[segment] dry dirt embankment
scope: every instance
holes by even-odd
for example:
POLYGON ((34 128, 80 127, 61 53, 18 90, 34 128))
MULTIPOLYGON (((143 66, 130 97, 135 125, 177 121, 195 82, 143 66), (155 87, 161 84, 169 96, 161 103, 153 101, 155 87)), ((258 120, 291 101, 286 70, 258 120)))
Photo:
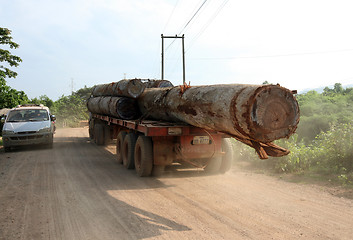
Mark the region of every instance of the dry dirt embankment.
POLYGON ((271 177, 247 172, 234 168, 226 175, 208 176, 198 171, 179 171, 175 168, 170 168, 163 176, 156 178, 138 178, 134 171, 128 171, 114 161, 114 146, 100 147, 89 142, 87 128, 59 129, 56 135, 53 149, 35 148, 24 148, 8 153, 0 152, 0 239, 143 239, 147 238, 160 239, 299 239, 353 239, 353 200, 335 197, 318 187, 284 182, 271 177))

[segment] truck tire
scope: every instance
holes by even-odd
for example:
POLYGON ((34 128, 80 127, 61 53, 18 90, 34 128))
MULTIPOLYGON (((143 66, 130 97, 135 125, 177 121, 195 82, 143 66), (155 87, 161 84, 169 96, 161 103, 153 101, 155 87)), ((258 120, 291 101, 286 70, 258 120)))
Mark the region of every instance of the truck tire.
POLYGON ((143 135, 140 135, 137 140, 135 147, 134 158, 135 167, 137 174, 141 177, 145 177, 150 176, 152 171, 153 165, 153 150, 152 139, 143 135))
POLYGON ((117 162, 122 164, 123 162, 122 152, 123 144, 124 139, 127 134, 126 131, 120 131, 117 137, 116 146, 116 158, 117 162))
POLYGON ((210 174, 212 174, 219 173, 222 162, 222 158, 220 157, 214 157, 208 160, 209 161, 205 168, 204 167, 204 171, 210 174))
POLYGON ((103 125, 104 131, 104 145, 107 145, 111 143, 112 142, 111 139, 112 141, 111 136, 111 129, 109 125, 105 124, 103 125))
POLYGON ((125 168, 129 169, 133 169, 134 167, 134 155, 136 140, 137 137, 135 133, 128 133, 125 137, 123 143, 122 153, 123 159, 123 164, 125 168))
POLYGON ((94 138, 97 145, 104 145, 104 133, 103 124, 99 123, 96 123, 94 126, 94 138))
POLYGON ((10 152, 11 151, 11 147, 4 147, 4 151, 6 152, 10 152))
POLYGON ((232 165, 233 159, 233 146, 230 139, 228 138, 224 138, 226 139, 222 139, 222 144, 221 142, 222 147, 222 151, 226 153, 225 154, 222 158, 220 169, 220 173, 224 174, 226 172, 230 170, 232 165))
POLYGON ((94 121, 95 120, 91 119, 89 121, 89 135, 90 139, 94 139, 94 121))

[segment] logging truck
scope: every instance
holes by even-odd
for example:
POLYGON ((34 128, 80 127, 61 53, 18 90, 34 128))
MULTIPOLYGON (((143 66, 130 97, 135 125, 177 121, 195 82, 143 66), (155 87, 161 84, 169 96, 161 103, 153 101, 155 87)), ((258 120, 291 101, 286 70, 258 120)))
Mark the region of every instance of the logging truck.
POLYGON ((91 137, 97 144, 102 145, 108 143, 112 139, 117 139, 116 151, 117 155, 117 161, 122 163, 128 169, 135 168, 139 176, 148 176, 155 172, 161 172, 165 166, 170 165, 174 162, 187 162, 206 171, 223 173, 230 170, 233 156, 232 145, 229 138, 231 137, 255 149, 261 159, 265 159, 269 156, 280 157, 289 154, 288 150, 274 144, 274 140, 287 138, 295 132, 299 121, 299 107, 293 92, 278 85, 263 85, 225 84, 198 86, 183 85, 174 87, 171 83, 165 80, 155 80, 127 79, 116 82, 95 86, 90 97, 87 102, 87 108, 91 114, 89 131, 91 137))
POLYGON ((113 139, 116 139, 116 161, 128 169, 136 169, 138 176, 145 177, 152 175, 160 175, 164 170, 165 166, 170 165, 176 162, 186 162, 209 173, 224 173, 231 169, 233 154, 232 144, 229 135, 222 133, 192 126, 184 123, 148 120, 125 120, 114 117, 91 113, 89 124, 89 137, 98 145, 105 145, 111 143, 113 139))

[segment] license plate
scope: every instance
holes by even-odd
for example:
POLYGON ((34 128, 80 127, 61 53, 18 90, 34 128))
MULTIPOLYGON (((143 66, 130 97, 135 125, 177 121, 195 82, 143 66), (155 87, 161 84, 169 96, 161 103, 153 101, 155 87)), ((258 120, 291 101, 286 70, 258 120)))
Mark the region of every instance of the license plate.
POLYGON ((193 140, 193 144, 196 145, 205 144, 209 144, 210 140, 209 142, 209 136, 194 136, 193 140))

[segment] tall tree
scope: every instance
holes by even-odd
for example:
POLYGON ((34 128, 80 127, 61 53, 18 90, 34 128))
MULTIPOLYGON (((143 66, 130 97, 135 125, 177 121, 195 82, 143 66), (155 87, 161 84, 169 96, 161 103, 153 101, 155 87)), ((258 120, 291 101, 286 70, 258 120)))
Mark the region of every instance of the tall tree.
POLYGON ((334 88, 334 92, 337 93, 342 93, 344 89, 343 88, 341 83, 335 83, 334 88))
POLYGON ((50 109, 52 108, 54 104, 53 100, 52 100, 46 95, 41 95, 39 98, 39 99, 36 97, 30 100, 29 103, 34 104, 43 104, 45 106, 49 107, 50 109))
MULTIPOLYGON (((20 57, 11 54, 10 50, 0 49, 0 62, 5 62, 11 67, 17 67, 22 60, 20 57)), ((19 47, 19 44, 16 43, 12 41, 11 32, 9 29, 0 27, 0 44, 3 45, 8 45, 11 49, 15 49, 19 47)), ((7 77, 11 78, 15 78, 18 74, 7 67, 0 65, 0 79, 1 83, 5 83, 5 78, 7 77)))
MULTIPOLYGON (((8 67, 17 67, 22 60, 21 58, 17 56, 12 54, 8 49, 4 49, 0 48, 0 63, 1 61, 0 70, 0 108, 10 108, 28 101, 27 95, 24 92, 13 89, 6 85, 6 78, 15 78, 17 75, 17 73, 8 67), (4 62, 7 66, 2 65, 4 62)), ((5 45, 5 47, 12 49, 16 49, 20 45, 12 41, 11 30, 4 28, 0 27, 0 45, 5 45)))

